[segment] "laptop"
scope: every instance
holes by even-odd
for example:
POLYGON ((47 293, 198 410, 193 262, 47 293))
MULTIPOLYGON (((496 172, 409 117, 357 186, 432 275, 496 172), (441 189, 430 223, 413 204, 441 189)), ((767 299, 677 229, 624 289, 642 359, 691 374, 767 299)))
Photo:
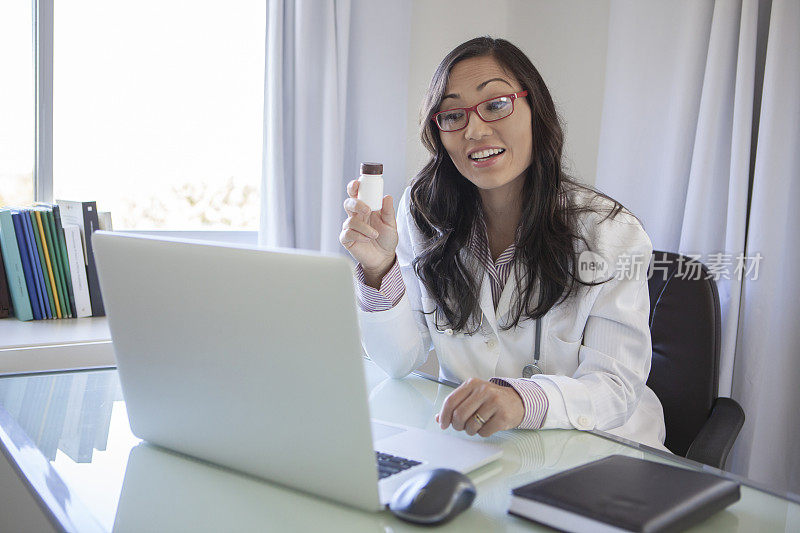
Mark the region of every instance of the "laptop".
POLYGON ((486 443, 370 419, 351 265, 347 258, 310 252, 268 250, 250 247, 97 231, 91 238, 131 430, 136 436, 150 443, 364 510, 382 510, 400 484, 421 470, 443 467, 468 472, 500 458, 501 450, 486 443))

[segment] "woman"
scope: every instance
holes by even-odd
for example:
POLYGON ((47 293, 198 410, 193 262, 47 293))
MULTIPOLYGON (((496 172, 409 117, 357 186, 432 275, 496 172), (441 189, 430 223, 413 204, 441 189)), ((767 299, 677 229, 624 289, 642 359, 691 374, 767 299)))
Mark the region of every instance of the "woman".
POLYGON ((441 377, 462 383, 445 401, 437 419, 441 426, 485 436, 511 428, 545 429, 554 428, 600 429, 662 449, 665 433, 661 404, 646 384, 650 367, 649 300, 646 274, 639 268, 623 272, 619 266, 648 266, 653 248, 639 221, 615 201, 568 178, 562 168, 563 135, 550 93, 532 62, 507 40, 480 37, 458 46, 443 59, 434 75, 423 104, 422 140, 432 157, 400 199, 396 219, 392 197, 384 196, 382 210, 373 212, 357 198, 358 181, 349 182, 344 207, 347 214, 339 240, 356 261, 363 342, 368 355, 392 377, 402 377, 425 362, 432 347, 437 353, 441 377))

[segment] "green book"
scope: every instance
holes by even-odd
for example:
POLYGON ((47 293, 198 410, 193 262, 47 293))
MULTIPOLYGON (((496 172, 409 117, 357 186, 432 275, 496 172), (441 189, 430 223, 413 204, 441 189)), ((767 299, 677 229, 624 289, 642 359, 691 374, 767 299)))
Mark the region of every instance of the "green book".
POLYGON ((56 306, 54 315, 54 318, 65 318, 62 309, 62 299, 59 288, 57 267, 54 262, 53 252, 46 231, 48 228, 45 216, 41 209, 34 209, 33 213, 39 224, 42 242, 45 254, 45 258, 48 269, 48 274, 56 306))
POLYGON ((56 286, 59 297, 59 303, 63 318, 71 318, 71 310, 68 298, 63 271, 63 263, 60 257, 60 250, 55 235, 55 226, 52 212, 48 207, 41 210, 42 221, 51 261, 53 272, 56 279, 56 286))
POLYGON ((71 283, 71 279, 67 269, 68 267, 66 257, 62 253, 59 239, 56 227, 55 217, 51 206, 47 206, 46 216, 53 244, 52 247, 55 255, 61 281, 60 289, 63 296, 64 307, 65 311, 64 316, 70 318, 74 317, 73 308, 73 303, 71 297, 71 292, 67 287, 71 283))
POLYGON ((52 204, 51 206, 54 221, 55 233, 58 242, 58 246, 63 263, 63 268, 64 278, 69 298, 71 316, 76 317, 78 316, 72 278, 72 273, 70 267, 66 244, 66 240, 64 230, 60 216, 60 210, 57 204, 52 204))
POLYGON ((55 302, 49 277, 47 265, 44 254, 44 249, 42 243, 39 229, 40 227, 37 218, 33 210, 26 210, 24 211, 29 217, 31 222, 35 240, 44 277, 44 283, 52 312, 52 316, 48 318, 55 318, 57 317, 55 302))

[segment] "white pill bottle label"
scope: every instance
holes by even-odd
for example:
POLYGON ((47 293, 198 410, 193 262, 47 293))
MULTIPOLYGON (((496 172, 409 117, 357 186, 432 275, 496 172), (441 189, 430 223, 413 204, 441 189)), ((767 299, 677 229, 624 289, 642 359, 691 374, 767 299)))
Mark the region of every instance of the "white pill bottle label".
POLYGON ((382 209, 383 192, 384 186, 382 174, 383 174, 383 165, 380 163, 361 163, 361 170, 357 198, 367 204, 373 212, 382 209))

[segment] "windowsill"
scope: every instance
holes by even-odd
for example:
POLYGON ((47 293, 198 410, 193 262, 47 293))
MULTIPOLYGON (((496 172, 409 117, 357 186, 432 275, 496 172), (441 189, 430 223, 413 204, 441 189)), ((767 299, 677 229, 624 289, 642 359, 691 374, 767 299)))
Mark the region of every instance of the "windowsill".
POLYGON ((106 317, 87 318, 28 321, 20 321, 15 318, 0 319, 0 375, 7 374, 114 366, 115 361, 106 317))

